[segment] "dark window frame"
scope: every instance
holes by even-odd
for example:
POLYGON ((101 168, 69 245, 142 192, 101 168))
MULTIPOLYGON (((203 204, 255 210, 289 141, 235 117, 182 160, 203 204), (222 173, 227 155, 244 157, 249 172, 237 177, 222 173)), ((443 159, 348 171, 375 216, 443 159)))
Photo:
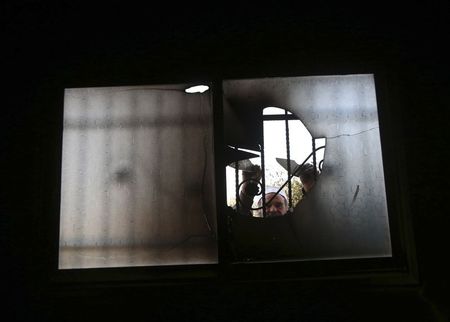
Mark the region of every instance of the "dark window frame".
MULTIPOLYGON (((59 192, 60 184, 62 141, 63 98, 64 88, 77 86, 72 84, 46 86, 46 91, 40 99, 43 106, 50 100, 51 111, 56 111, 52 128, 56 145, 53 155, 48 156, 49 166, 54 165, 57 171, 51 177, 52 193, 49 198, 50 204, 42 209, 51 213, 51 238, 47 241, 50 246, 48 267, 51 281, 57 284, 72 285, 101 285, 106 282, 110 285, 122 285, 130 283, 184 283, 192 281, 228 280, 237 281, 282 280, 330 280, 339 279, 364 281, 364 283, 380 285, 392 284, 409 285, 418 283, 418 277, 414 243, 406 193, 402 187, 406 179, 402 169, 402 156, 397 147, 400 130, 395 125, 400 116, 391 113, 388 105, 401 104, 400 97, 394 93, 397 85, 395 77, 384 70, 376 70, 369 72, 375 75, 375 84, 377 93, 378 109, 388 205, 389 220, 393 247, 393 258, 321 260, 313 260, 243 263, 233 263, 226 245, 227 228, 226 217, 226 201, 223 132, 222 82, 226 78, 217 78, 207 81, 212 84, 215 168, 219 258, 218 264, 196 265, 129 267, 62 270, 57 269, 59 241, 59 192)), ((127 84, 117 83, 100 84, 106 86, 118 86, 127 84)), ((152 80, 144 85, 163 83, 152 80)), ((79 85, 85 87, 94 85, 84 83, 79 85)), ((337 73, 331 72, 322 75, 331 75, 337 73)))

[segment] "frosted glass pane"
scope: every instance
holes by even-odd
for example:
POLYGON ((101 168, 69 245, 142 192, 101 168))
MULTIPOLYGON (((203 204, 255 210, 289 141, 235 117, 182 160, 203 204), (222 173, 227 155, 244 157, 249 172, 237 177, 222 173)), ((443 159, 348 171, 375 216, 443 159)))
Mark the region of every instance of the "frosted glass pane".
MULTIPOLYGON (((320 76, 306 77, 226 80, 223 85, 225 112, 228 105, 255 110, 270 106, 286 108, 298 117, 316 140, 316 147, 326 143, 322 173, 312 191, 295 207, 290 224, 297 241, 293 248, 298 258, 334 258, 377 257, 392 256, 380 139, 375 86, 373 74, 359 75, 320 76)), ((249 123, 235 125, 242 128, 259 128, 249 123)), ((240 141, 230 136, 230 140, 240 141)))
POLYGON ((65 89, 61 200, 59 268, 113 267, 118 266, 205 264, 217 262, 216 222, 214 189, 212 108, 210 92, 199 94, 185 94, 184 89, 188 86, 160 86, 92 88, 65 89))

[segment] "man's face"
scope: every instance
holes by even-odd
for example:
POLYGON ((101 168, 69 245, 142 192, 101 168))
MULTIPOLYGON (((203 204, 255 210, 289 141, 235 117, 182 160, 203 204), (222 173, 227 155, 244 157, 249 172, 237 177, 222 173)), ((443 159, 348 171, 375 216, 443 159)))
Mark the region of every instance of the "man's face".
POLYGON ((270 201, 271 199, 275 194, 276 193, 269 193, 267 194, 266 195, 266 202, 270 202, 271 203, 266 204, 266 208, 265 209, 266 213, 266 217, 269 217, 282 216, 287 213, 288 209, 287 201, 286 200, 283 196, 279 195, 277 195, 270 201))

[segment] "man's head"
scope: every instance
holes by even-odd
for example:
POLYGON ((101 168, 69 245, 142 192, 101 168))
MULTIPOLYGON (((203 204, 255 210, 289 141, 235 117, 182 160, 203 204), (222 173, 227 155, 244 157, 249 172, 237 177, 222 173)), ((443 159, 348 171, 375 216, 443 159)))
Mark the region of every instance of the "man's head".
MULTIPOLYGON (((272 188, 266 188, 265 199, 265 204, 266 202, 265 209, 266 217, 270 217, 283 216, 288 212, 289 208, 287 198, 283 190, 277 193, 278 189, 272 188)), ((262 207, 262 197, 257 204, 262 207)))

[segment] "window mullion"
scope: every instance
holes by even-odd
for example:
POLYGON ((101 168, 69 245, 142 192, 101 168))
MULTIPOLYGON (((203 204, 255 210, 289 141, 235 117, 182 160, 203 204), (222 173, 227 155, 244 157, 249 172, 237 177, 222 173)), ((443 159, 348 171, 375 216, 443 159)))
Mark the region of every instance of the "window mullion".
POLYGON ((288 111, 286 109, 285 111, 285 117, 286 115, 285 121, 286 145, 287 167, 288 175, 287 174, 288 182, 288 196, 289 208, 292 209, 292 189, 291 180, 289 180, 289 179, 291 175, 290 150, 289 129, 288 111))

